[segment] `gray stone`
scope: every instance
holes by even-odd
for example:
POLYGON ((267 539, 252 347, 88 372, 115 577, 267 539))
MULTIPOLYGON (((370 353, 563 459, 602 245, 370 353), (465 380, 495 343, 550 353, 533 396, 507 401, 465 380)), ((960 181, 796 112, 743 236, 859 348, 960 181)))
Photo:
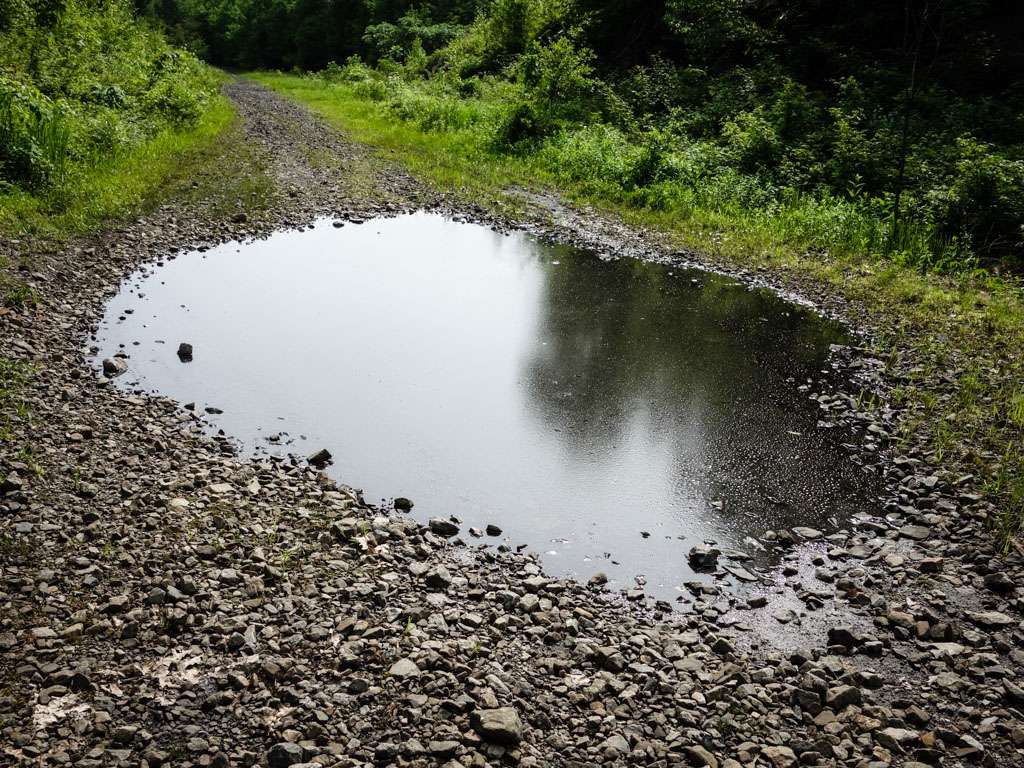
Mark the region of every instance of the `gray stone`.
POLYGON ((782 608, 773 612, 773 617, 779 622, 784 624, 792 622, 799 618, 797 613, 793 610, 789 608, 782 608))
POLYGON ((303 761, 303 749, 298 744, 287 742, 281 742, 271 747, 267 754, 267 760, 269 768, 290 768, 290 766, 297 765, 303 761))
POLYGON ((926 527, 918 525, 907 525, 900 528, 899 531, 900 536, 917 541, 922 541, 928 538, 931 534, 931 530, 926 527))
POLYGON ((918 732, 907 729, 892 727, 879 730, 875 735, 875 740, 885 748, 897 754, 902 754, 904 750, 919 742, 919 736, 918 732))
POLYGON ((104 374, 109 377, 116 377, 121 375, 128 370, 128 365, 125 359, 117 357, 107 358, 102 361, 102 365, 104 374))
POLYGON ((428 572, 425 579, 425 583, 429 588, 437 590, 446 590, 452 582, 452 577, 449 571, 443 565, 439 565, 428 572))
POLYGON ((1004 572, 1000 571, 985 576, 984 580, 984 584, 987 589, 1000 594, 1007 594, 1012 592, 1016 589, 1014 581, 1004 572))
POLYGON ((445 518, 436 517, 430 519, 428 524, 430 530, 435 534, 447 538, 453 537, 459 533, 459 526, 445 518))
POLYGON ((1003 680, 1003 687, 1005 695, 1008 701, 1018 707, 1024 706, 1024 688, 1023 688, 1008 680, 1003 680))
POLYGON ((983 627, 991 629, 997 629, 1007 627, 1018 623, 1016 620, 1004 613, 996 611, 989 611, 985 612, 969 613, 968 616, 971 621, 983 627))
POLYGON ((800 538, 806 540, 815 540, 821 538, 823 535, 821 531, 808 527, 803 527, 799 526, 791 529, 794 534, 800 538))
POLYGON ((718 768, 719 763, 716 757, 703 747, 698 745, 684 747, 685 754, 688 764, 695 767, 718 768))
POLYGON ((855 687, 847 685, 841 685, 829 689, 826 694, 826 705, 836 711, 844 709, 848 706, 861 703, 862 699, 861 691, 855 687))
POLYGON ((776 768, 790 768, 797 763, 797 758, 791 747, 771 745, 762 747, 761 754, 776 768))
POLYGON ((623 754, 629 753, 629 746, 628 742, 622 735, 614 734, 599 744, 598 747, 601 751, 611 750, 623 754))
POLYGON ((474 730, 485 740, 494 743, 509 746, 517 745, 522 739, 523 733, 523 725, 517 711, 511 707, 499 707, 501 708, 475 710, 472 714, 472 722, 474 730))
POLYGON ((699 570, 709 570, 714 568, 717 564, 718 558, 721 553, 719 550, 709 545, 701 544, 691 548, 688 554, 688 560, 692 568, 699 570))
POLYGON ((411 660, 407 658, 402 658, 395 662, 391 667, 389 671, 389 675, 401 679, 420 676, 420 670, 416 664, 411 660))
POLYGON ((320 450, 310 455, 307 460, 310 465, 319 468, 325 467, 332 459, 332 454, 326 449, 320 449, 320 450))

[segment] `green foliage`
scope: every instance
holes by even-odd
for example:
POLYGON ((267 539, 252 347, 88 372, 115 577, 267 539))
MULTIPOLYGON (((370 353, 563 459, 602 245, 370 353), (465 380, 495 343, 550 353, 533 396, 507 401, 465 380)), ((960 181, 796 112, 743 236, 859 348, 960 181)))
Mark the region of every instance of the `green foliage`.
POLYGON ((460 99, 449 95, 424 93, 416 89, 393 87, 387 103, 393 113, 401 119, 409 121, 424 131, 458 131, 467 129, 483 120, 483 112, 472 105, 468 105, 460 99))
POLYGON ((384 21, 366 27, 362 40, 371 56, 375 59, 389 58, 395 60, 403 60, 418 49, 417 57, 425 59, 426 52, 435 50, 451 41, 459 31, 459 26, 448 23, 435 24, 431 21, 429 9, 422 7, 406 13, 395 22, 384 21))
POLYGON ((516 149, 525 143, 548 136, 569 125, 592 123, 602 115, 602 84, 595 78, 592 65, 593 53, 586 49, 578 49, 568 37, 560 37, 547 44, 531 42, 523 55, 518 58, 514 71, 516 82, 521 86, 522 97, 510 105, 496 132, 496 146, 516 149))
POLYGON ((1019 252, 1024 249, 1024 160, 1012 160, 999 154, 994 147, 966 136, 957 141, 958 156, 954 171, 946 187, 931 191, 930 202, 936 224, 936 236, 945 238, 966 237, 976 249, 983 252, 1012 250, 1019 252))
MULTIPOLYGON (((187 150, 210 141, 233 119, 231 110, 217 93, 221 76, 192 55, 170 47, 161 34, 139 20, 124 0, 0 0, 0 183, 0 233, 63 234, 93 227, 105 218, 136 209, 175 172, 175 161, 187 150)), ((8 301, 31 302, 35 297, 8 290, 8 301)))
POLYGON ((1008 30, 1020 27, 1021 10, 1001 0, 973 0, 969 3, 823 4, 814 0, 794 0, 785 4, 721 0, 375 0, 357 4, 331 0, 164 0, 160 15, 169 25, 194 30, 216 62, 320 69, 359 52, 375 71, 329 68, 321 76, 388 108, 394 116, 428 132, 453 131, 485 153, 532 159, 574 183, 657 210, 710 205, 736 212, 739 205, 758 206, 751 216, 782 216, 787 230, 807 233, 812 221, 826 228, 822 243, 844 230, 873 254, 924 269, 968 272, 980 264, 1024 268, 1024 211, 1021 164, 1024 159, 1024 63, 1008 30))
POLYGON ((33 189, 42 188, 63 180, 67 162, 70 133, 67 121, 48 98, 26 85, 0 77, 0 180, 11 184, 18 183, 33 189))
POLYGON ((485 36, 490 57, 493 62, 501 64, 510 62, 511 58, 527 51, 530 44, 552 35, 569 30, 568 15, 573 9, 572 4, 564 0, 494 0, 480 22, 480 29, 485 36))
POLYGON ((539 160, 554 174, 565 181, 584 184, 592 191, 617 195, 630 186, 639 153, 620 130, 601 124, 591 124, 560 133, 544 144, 538 153, 539 160))
POLYGON ((667 0, 666 5, 666 24, 676 34, 687 51, 695 58, 708 62, 719 62, 737 51, 746 51, 760 43, 767 33, 746 12, 748 4, 745 0, 667 0))
POLYGON ((161 36, 136 20, 128 4, 115 0, 100 3, 81 0, 18 3, 8 0, 7 26, 0 38, 0 60, 5 64, 0 79, 0 183, 8 188, 58 196, 90 167, 118 153, 127 152, 165 130, 185 130, 197 125, 215 92, 217 81, 212 72, 191 55, 169 47, 161 36))
POLYGON ((233 67, 269 67, 318 71, 332 61, 341 61, 358 54, 368 61, 404 60, 418 39, 427 54, 452 40, 464 26, 473 20, 478 9, 478 0, 427 0, 422 3, 403 0, 222 0, 135 0, 140 11, 163 24, 172 41, 197 53, 213 63, 233 67))
POLYGON ((758 107, 754 111, 740 113, 725 124, 722 133, 723 142, 727 150, 727 156, 738 169, 750 173, 770 170, 778 164, 782 153, 782 144, 775 126, 767 118, 762 108, 758 107))

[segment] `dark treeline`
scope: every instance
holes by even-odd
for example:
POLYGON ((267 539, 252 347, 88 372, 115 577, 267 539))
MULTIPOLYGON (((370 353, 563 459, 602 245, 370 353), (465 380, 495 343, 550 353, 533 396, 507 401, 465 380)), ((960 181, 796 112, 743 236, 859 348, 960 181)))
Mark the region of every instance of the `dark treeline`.
POLYGON ((172 42, 190 49, 217 65, 232 68, 299 68, 305 70, 319 70, 331 61, 343 61, 354 54, 370 58, 399 53, 417 38, 429 47, 436 48, 450 41, 463 26, 473 21, 487 0, 436 0, 427 4, 410 0, 135 0, 141 14, 160 20, 172 42))
MULTIPOLYGON (((573 136, 577 150, 597 125, 644 151, 614 184, 646 206, 670 205, 667 183, 729 169, 743 179, 732 186, 747 207, 780 204, 794 194, 854 203, 877 218, 888 217, 888 247, 905 247, 905 221, 926 228, 933 266, 1019 258, 1024 243, 1024 4, 1012 0, 467 0, 140 0, 142 13, 161 19, 173 40, 226 67, 318 70, 356 56, 388 73, 404 67, 402 79, 419 78, 431 95, 479 100, 495 93, 487 84, 502 80, 517 87, 492 127, 496 151, 536 152, 559 137, 573 136)), ((394 86, 385 84, 377 100, 395 99, 394 86)))

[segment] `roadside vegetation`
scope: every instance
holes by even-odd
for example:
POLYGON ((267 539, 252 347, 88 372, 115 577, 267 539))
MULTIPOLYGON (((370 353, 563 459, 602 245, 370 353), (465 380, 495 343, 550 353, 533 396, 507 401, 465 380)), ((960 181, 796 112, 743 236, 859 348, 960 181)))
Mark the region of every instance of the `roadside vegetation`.
POLYGON ((492 159, 515 158, 584 194, 689 223, 690 229, 721 229, 734 222, 747 238, 825 252, 881 255, 900 265, 943 272, 1017 268, 1024 248, 1024 67, 1012 29, 1024 23, 1024 11, 1000 0, 960 3, 920 0, 884 4, 850 3, 834 8, 802 0, 785 4, 728 0, 438 0, 432 3, 375 0, 366 3, 233 0, 164 0, 142 6, 166 22, 169 33, 222 65, 315 71, 336 90, 374 104, 425 133, 449 137, 465 153, 492 159))
POLYGON ((187 51, 172 48, 157 29, 137 18, 131 5, 121 0, 0 0, 0 231, 6 235, 64 235, 93 228, 105 219, 134 211, 155 195, 175 169, 182 153, 212 141, 232 120, 232 108, 217 94, 223 76, 187 51))
MULTIPOLYGON (((137 213, 165 198, 171 190, 187 193, 194 182, 195 160, 220 154, 219 141, 234 119, 233 109, 218 93, 224 76, 190 53, 170 46, 152 23, 140 21, 130 3, 119 0, 0 0, 0 313, 36 311, 46 303, 31 285, 36 253, 47 251, 48 243, 95 229, 113 219, 137 213)), ((33 372, 27 363, 0 356, 0 444, 13 440, 14 426, 31 418, 22 392, 33 372)), ((235 176, 221 163, 220 185, 236 192, 235 176)))
POLYGON ((29 411, 24 401, 21 397, 21 392, 31 373, 29 366, 23 362, 0 356, 0 443, 5 443, 11 440, 13 435, 12 427, 15 422, 29 420, 29 411))

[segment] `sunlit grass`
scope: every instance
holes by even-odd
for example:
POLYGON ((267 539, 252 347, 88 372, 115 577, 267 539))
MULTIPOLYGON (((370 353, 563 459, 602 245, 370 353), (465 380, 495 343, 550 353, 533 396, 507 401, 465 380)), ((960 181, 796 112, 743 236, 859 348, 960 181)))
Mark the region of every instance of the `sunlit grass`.
POLYGON ((212 145, 234 118, 234 110, 226 99, 218 97, 193 129, 185 131, 166 131, 134 149, 96 164, 70 170, 63 182, 51 191, 38 195, 17 189, 0 195, 0 232, 10 236, 40 235, 65 236, 90 230, 107 219, 123 217, 140 211, 157 199, 171 178, 188 170, 183 160, 187 154, 200 152, 212 145))
POLYGON ((483 192, 493 194, 511 185, 535 183, 541 170, 519 158, 495 156, 480 150, 477 137, 472 131, 428 132, 395 117, 384 104, 357 96, 349 89, 338 87, 325 88, 318 80, 275 73, 258 73, 250 76, 309 106, 335 125, 342 128, 356 141, 369 144, 397 157, 408 170, 443 189, 461 191, 470 194, 483 192))

